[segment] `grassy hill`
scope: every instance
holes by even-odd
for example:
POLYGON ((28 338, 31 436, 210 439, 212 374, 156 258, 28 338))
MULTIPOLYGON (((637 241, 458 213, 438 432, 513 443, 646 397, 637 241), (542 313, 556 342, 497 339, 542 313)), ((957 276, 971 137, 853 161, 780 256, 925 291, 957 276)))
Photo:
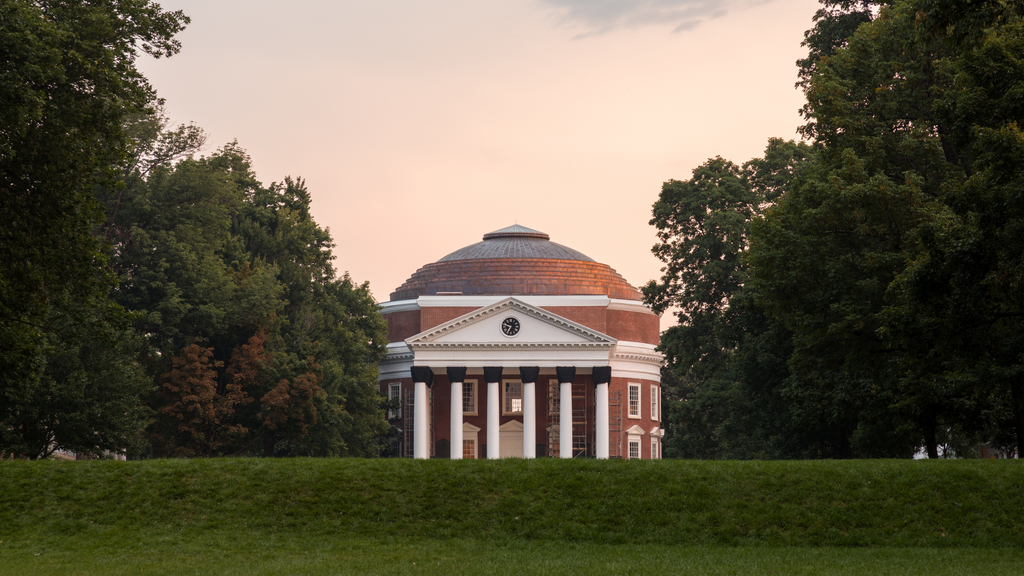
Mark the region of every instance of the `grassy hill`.
POLYGON ((275 535, 425 541, 442 540, 708 546, 728 545, 838 547, 1024 548, 1024 463, 1016 461, 819 461, 765 462, 504 460, 500 461, 439 461, 328 459, 223 459, 128 462, 0 462, 0 542, 60 546, 62 542, 113 542, 129 536, 134 542, 157 543, 164 539, 201 539, 216 533, 220 539, 273 539, 275 535))

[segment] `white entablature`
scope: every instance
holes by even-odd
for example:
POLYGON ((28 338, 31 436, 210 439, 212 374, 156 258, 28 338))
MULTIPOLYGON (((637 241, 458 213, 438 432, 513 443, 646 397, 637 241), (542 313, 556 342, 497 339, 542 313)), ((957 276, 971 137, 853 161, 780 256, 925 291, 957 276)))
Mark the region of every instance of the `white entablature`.
POLYGON ((500 302, 477 310, 409 338, 405 342, 415 359, 415 365, 442 368, 456 364, 468 367, 529 365, 547 367, 571 365, 580 366, 607 366, 611 351, 616 343, 614 338, 514 298, 506 298, 500 302), (516 328, 511 335, 503 328, 503 324, 510 324, 516 328))
POLYGON ((449 366, 466 366, 473 372, 485 366, 536 366, 544 369, 559 366, 575 366, 585 371, 591 367, 611 365, 618 376, 658 380, 663 356, 650 344, 621 341, 513 297, 508 297, 494 304, 481 308, 409 338, 403 342, 389 344, 387 357, 380 367, 382 379, 408 377, 410 366, 428 366, 442 371, 449 366), (512 317, 520 324, 515 336, 508 336, 502 330, 502 323, 512 317))

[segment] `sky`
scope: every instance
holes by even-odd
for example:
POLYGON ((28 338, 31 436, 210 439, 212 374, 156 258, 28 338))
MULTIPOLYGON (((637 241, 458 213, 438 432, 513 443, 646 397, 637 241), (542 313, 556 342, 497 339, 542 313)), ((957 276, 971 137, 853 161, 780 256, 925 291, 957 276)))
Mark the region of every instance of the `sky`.
POLYGON ((264 184, 301 176, 311 193, 313 218, 335 238, 336 269, 369 286, 381 303, 418 268, 480 239, 484 233, 516 223, 548 233, 552 240, 608 264, 636 287, 660 276, 661 263, 651 253, 656 231, 648 222, 663 181, 689 179, 693 168, 717 155, 740 163, 762 154, 769 137, 797 138, 803 94, 795 88, 797 59, 806 54, 799 44, 818 5, 815 0, 486 0, 162 0, 164 10, 183 10, 192 22, 179 36, 182 52, 168 59, 141 58, 138 64, 165 102, 165 112, 173 124, 193 122, 209 133, 206 155, 235 139, 250 154, 256 174, 264 184))

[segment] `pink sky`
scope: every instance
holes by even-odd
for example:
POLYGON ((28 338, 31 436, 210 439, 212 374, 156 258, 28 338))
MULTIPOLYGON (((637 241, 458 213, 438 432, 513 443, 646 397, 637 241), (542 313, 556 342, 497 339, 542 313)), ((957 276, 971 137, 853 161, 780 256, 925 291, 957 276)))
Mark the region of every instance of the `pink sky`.
POLYGON ((164 0, 165 10, 183 9, 193 22, 179 37, 184 49, 172 59, 140 60, 140 67, 166 101, 166 111, 173 123, 194 121, 209 133, 209 153, 234 138, 249 152, 259 178, 267 184, 290 175, 304 178, 312 194, 314 218, 334 235, 337 268, 367 282, 380 302, 419 267, 480 239, 484 233, 518 222, 609 265, 637 287, 658 276, 661 263, 649 252, 657 237, 647 221, 664 180, 685 178, 705 159, 719 155, 739 163, 761 154, 769 137, 795 138, 803 96, 794 86, 802 36, 819 4, 813 0, 382 0, 372 1, 164 0))

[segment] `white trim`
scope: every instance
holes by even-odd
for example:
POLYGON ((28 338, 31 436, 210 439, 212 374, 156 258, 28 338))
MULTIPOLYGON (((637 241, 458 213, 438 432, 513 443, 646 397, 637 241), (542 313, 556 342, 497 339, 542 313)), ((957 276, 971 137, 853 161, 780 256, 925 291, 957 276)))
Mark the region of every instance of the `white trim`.
MULTIPOLYGON (((606 307, 610 310, 618 310, 654 314, 642 301, 636 300, 609 298, 603 295, 518 295, 517 299, 534 306, 541 307, 571 306, 576 307, 606 307)), ((427 307, 483 307, 492 305, 508 297, 508 295, 424 295, 415 299, 387 302, 379 304, 382 313, 386 314, 394 312, 417 310, 427 307)))
MULTIPOLYGON (((479 434, 480 428, 468 422, 463 422, 463 441, 472 440, 474 444, 474 452, 473 459, 480 459, 480 449, 479 434)), ((462 458, 465 458, 464 453, 462 458)))
POLYGON ((420 307, 416 300, 405 300, 401 301, 387 302, 379 304, 381 314, 386 314, 399 312, 420 310, 420 307))
POLYGON ((619 377, 649 380, 660 382, 661 367, 664 363, 664 355, 657 351, 655 345, 637 342, 623 341, 618 341, 611 351, 609 364, 614 374, 619 377))
POLYGON ((626 430, 627 443, 626 441, 626 450, 624 456, 625 459, 630 459, 630 446, 635 443, 637 447, 637 459, 642 459, 642 437, 646 432, 637 424, 626 430))
POLYGON ((521 403, 525 401, 523 388, 524 384, 521 379, 513 378, 503 378, 501 385, 501 402, 500 407, 502 416, 518 416, 523 414, 523 410, 517 411, 507 411, 506 408, 507 404, 506 399, 507 388, 509 383, 519 383, 519 399, 521 403))
POLYGON ((378 380, 384 380, 404 378, 410 377, 410 370, 413 365, 414 357, 413 351, 403 342, 396 343, 388 343, 385 357, 378 366, 378 380))
MULTIPOLYGON (((568 365, 587 367, 608 365, 610 351, 618 340, 557 315, 524 303, 514 298, 506 298, 491 307, 481 308, 406 339, 407 348, 415 355, 415 365, 439 369, 454 365, 478 368, 489 366, 517 366, 528 365, 546 368, 568 365), (524 325, 523 330, 531 330, 535 335, 539 325, 549 332, 562 335, 559 342, 532 339, 522 332, 515 338, 498 337, 500 330, 494 334, 495 340, 482 342, 469 339, 460 339, 459 331, 485 322, 491 322, 514 313, 524 325)), ((461 334, 470 335, 480 330, 471 329, 461 334)))
POLYGON ((657 384, 650 385, 651 420, 656 422, 659 421, 660 405, 659 391, 660 389, 657 384))
POLYGON ((642 399, 642 388, 640 383, 629 382, 627 390, 627 417, 630 419, 641 419, 642 415, 642 408, 643 404, 642 399), (636 410, 635 415, 633 410, 632 393, 635 388, 637 397, 636 402, 636 410))
MULTIPOLYGON (((598 345, 610 346, 617 343, 616 339, 538 307, 530 305, 516 298, 506 298, 495 305, 472 311, 446 323, 407 338, 405 342, 414 350, 433 343, 441 337, 446 336, 491 316, 513 315, 517 313, 522 316, 531 317, 561 329, 587 341, 583 343, 576 343, 575 346, 598 345)), ((478 344, 469 342, 462 344, 477 347, 481 345, 502 346, 498 343, 486 343, 478 344)))
POLYGON ((401 382, 388 382, 387 387, 387 398, 389 402, 397 398, 398 400, 398 408, 395 410, 387 410, 387 420, 395 420, 401 418, 401 382))
POLYGON ((651 309, 640 301, 621 299, 610 299, 607 309, 610 310, 635 312, 640 313, 653 315, 657 316, 651 309))
POLYGON ((466 378, 463 381, 463 416, 475 416, 479 414, 479 393, 478 380, 466 378), (465 390, 465 384, 470 384, 472 387, 472 400, 473 402, 471 411, 466 411, 465 408, 466 401, 465 390))

